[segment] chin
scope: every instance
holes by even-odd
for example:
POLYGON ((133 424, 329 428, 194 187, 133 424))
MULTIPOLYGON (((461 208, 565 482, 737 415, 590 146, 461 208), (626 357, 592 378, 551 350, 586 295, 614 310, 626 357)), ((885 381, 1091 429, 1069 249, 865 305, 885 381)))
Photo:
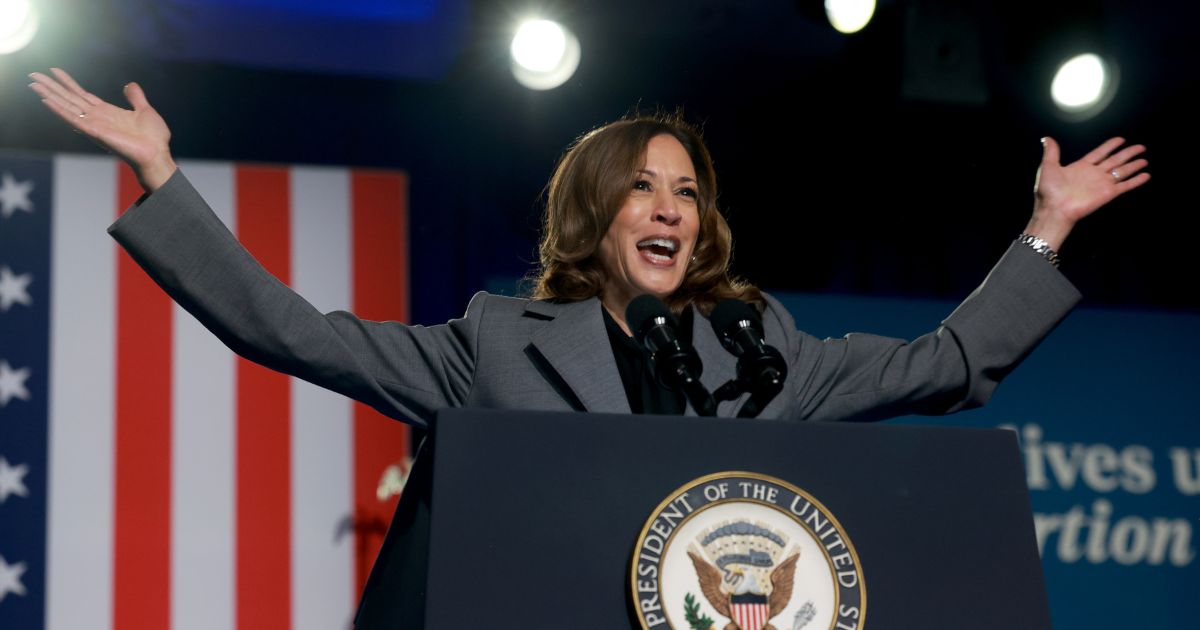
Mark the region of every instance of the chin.
POLYGON ((653 295, 661 300, 664 300, 675 292, 682 284, 682 277, 678 281, 670 282, 647 283, 638 287, 643 293, 653 295))

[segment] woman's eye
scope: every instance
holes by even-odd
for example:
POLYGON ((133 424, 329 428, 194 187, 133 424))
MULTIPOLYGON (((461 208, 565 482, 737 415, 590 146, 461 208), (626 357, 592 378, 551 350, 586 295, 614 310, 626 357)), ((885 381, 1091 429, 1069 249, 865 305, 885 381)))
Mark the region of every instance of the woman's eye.
POLYGON ((650 182, 643 180, 634 181, 633 188, 635 190, 647 191, 651 190, 650 182))
POLYGON ((679 190, 679 194, 690 197, 694 198, 698 197, 698 192, 693 188, 684 188, 679 190))

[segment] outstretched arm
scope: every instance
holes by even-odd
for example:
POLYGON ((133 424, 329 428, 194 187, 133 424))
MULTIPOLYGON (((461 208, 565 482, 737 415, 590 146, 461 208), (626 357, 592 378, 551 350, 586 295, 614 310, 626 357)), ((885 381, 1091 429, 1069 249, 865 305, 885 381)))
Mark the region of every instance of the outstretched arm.
POLYGON ((1024 233, 1043 238, 1055 251, 1059 250, 1075 224, 1115 198, 1146 183, 1151 176, 1142 170, 1148 166, 1147 160, 1137 157, 1146 151, 1143 145, 1134 145, 1118 150, 1126 141, 1119 137, 1108 140, 1079 160, 1065 166, 1061 165, 1059 145, 1051 138, 1043 138, 1044 155, 1034 182, 1035 203, 1033 214, 1024 233))
POLYGON ((31 89, 40 96, 47 107, 73 128, 115 154, 132 167, 145 191, 151 193, 161 187, 177 169, 169 149, 170 131, 164 120, 148 102, 142 89, 134 82, 123 87, 125 96, 134 109, 129 110, 107 103, 84 89, 66 72, 56 67, 49 70, 53 77, 37 72, 31 74, 31 89))
POLYGON ((393 418, 419 423, 429 422, 438 409, 462 404, 472 384, 476 343, 485 300, 474 301, 467 317, 442 326, 425 327, 361 320, 346 311, 323 314, 266 271, 239 243, 176 167, 169 150, 170 131, 136 84, 127 84, 124 91, 134 110, 114 107, 82 89, 67 73, 53 68, 50 76, 34 72, 32 88, 54 114, 131 165, 148 195, 120 217, 109 229, 111 235, 168 294, 239 355, 278 371, 296 376, 370 405, 393 418))
MULTIPOLYGON (((947 413, 984 404, 997 386, 1076 304, 1080 296, 1068 280, 1026 246, 1014 243, 979 288, 957 308, 938 330, 910 342, 871 335, 853 334, 841 339, 820 341, 803 335, 797 336, 792 371, 802 419, 875 420, 911 413, 933 414, 947 413)), ((1058 144, 1046 137, 1044 155, 1035 182, 1035 207, 1025 233, 1044 239, 1052 249, 1058 250, 1076 223, 1120 195, 1149 181, 1142 145, 1120 148, 1125 140, 1115 137, 1066 167, 1060 164, 1058 144)), ((791 327, 788 319, 780 327, 791 327)))

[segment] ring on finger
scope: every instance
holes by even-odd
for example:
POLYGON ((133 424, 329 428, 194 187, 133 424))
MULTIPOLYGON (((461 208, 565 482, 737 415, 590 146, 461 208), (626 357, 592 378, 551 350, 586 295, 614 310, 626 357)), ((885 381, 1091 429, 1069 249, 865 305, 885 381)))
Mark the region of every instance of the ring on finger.
MULTIPOLYGON (((84 112, 80 112, 78 115, 79 118, 84 118, 86 117, 86 113, 84 112)), ((1114 171, 1114 177, 1115 175, 1115 169, 1114 171)))
POLYGON ((1119 170, 1115 168, 1110 171, 1110 173, 1114 179, 1115 180, 1120 181, 1121 177, 1118 171, 1119 170))

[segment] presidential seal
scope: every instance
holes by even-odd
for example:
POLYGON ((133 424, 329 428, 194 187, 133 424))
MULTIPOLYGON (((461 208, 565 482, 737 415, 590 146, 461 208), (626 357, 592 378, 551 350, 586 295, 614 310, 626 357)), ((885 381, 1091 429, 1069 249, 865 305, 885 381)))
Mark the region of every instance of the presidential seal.
POLYGON ((632 600, 643 630, 857 630, 863 627, 866 610, 866 589, 858 555, 841 525, 823 505, 805 491, 779 479, 748 472, 725 472, 701 477, 679 488, 660 504, 647 521, 635 546, 631 567, 632 600))

